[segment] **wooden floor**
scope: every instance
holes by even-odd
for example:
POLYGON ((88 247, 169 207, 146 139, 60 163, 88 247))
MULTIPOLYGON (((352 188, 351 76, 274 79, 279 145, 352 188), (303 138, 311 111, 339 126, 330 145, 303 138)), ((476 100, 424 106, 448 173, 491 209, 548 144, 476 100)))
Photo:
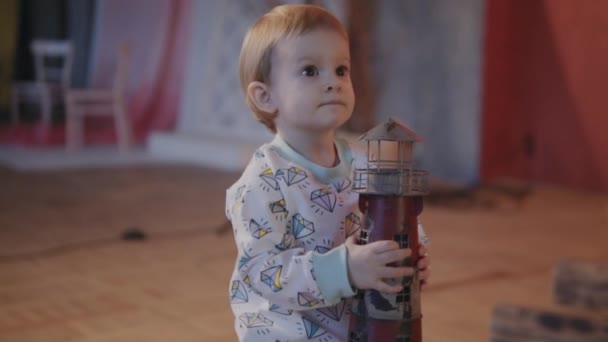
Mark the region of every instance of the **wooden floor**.
MULTIPOLYGON (((2 342, 45 341, 174 341, 234 341, 227 286, 236 253, 230 234, 218 235, 216 231, 223 221, 224 190, 237 176, 191 167, 142 167, 105 170, 21 173, 0 169, 0 336, 2 342), (145 241, 124 241, 119 238, 122 230, 135 227, 149 233, 145 241)), ((472 203, 428 205, 421 216, 431 240, 432 284, 423 292, 424 342, 466 342, 487 341, 492 308, 498 303, 514 303, 536 308, 551 308, 551 271, 556 262, 565 257, 608 262, 608 197, 539 186, 521 203, 499 193, 482 194, 472 203)))

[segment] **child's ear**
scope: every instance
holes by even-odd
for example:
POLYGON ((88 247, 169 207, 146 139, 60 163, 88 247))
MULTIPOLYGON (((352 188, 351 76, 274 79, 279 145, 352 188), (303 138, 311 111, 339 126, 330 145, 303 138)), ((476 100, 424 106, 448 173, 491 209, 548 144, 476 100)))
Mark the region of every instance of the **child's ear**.
POLYGON ((273 100, 271 96, 269 87, 265 84, 259 81, 251 82, 247 88, 247 93, 249 97, 254 103, 258 109, 267 113, 274 113, 277 111, 277 107, 273 100))

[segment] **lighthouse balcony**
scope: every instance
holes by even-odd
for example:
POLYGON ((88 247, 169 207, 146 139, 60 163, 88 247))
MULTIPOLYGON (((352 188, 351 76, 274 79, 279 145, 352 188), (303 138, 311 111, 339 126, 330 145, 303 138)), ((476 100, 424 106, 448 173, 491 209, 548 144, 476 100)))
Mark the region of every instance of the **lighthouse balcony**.
POLYGON ((429 171, 408 169, 373 169, 368 168, 364 169, 355 169, 354 178, 353 190, 360 193, 367 194, 393 195, 400 196, 414 196, 425 195, 430 192, 429 175, 429 171))

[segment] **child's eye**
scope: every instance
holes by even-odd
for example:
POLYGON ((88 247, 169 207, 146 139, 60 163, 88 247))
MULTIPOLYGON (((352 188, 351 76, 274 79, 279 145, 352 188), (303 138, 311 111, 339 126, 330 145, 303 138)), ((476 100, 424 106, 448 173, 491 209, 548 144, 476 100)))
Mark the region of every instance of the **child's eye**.
POLYGON ((347 75, 349 70, 347 66, 339 66, 336 70, 336 74, 339 76, 345 76, 347 75))
POLYGON ((304 67, 301 73, 303 75, 309 77, 311 77, 319 75, 319 71, 318 70, 315 66, 311 65, 304 67))

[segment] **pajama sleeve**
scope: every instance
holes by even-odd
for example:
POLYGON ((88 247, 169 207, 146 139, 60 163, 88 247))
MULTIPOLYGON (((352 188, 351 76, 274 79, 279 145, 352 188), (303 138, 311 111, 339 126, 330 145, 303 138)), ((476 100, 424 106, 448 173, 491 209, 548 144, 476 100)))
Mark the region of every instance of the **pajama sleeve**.
MULTIPOLYGON (((294 238, 293 230, 294 220, 298 220, 298 213, 287 211, 288 206, 279 189, 266 188, 263 183, 254 181, 238 188, 234 194, 227 196, 227 213, 232 223, 238 250, 238 273, 251 290, 268 300, 271 304, 294 310, 308 310, 332 305, 339 301, 343 295, 349 295, 348 291, 341 292, 339 287, 326 285, 326 281, 321 283, 326 290, 322 291, 316 278, 315 265, 324 264, 341 265, 339 259, 345 258, 345 251, 335 250, 322 254, 312 251, 305 251, 303 243, 294 238)), ((343 271, 342 284, 349 289, 345 266, 343 271), (346 277, 346 285, 344 285, 344 277, 346 277)), ((320 275, 327 277, 326 271, 319 269, 320 275)))

